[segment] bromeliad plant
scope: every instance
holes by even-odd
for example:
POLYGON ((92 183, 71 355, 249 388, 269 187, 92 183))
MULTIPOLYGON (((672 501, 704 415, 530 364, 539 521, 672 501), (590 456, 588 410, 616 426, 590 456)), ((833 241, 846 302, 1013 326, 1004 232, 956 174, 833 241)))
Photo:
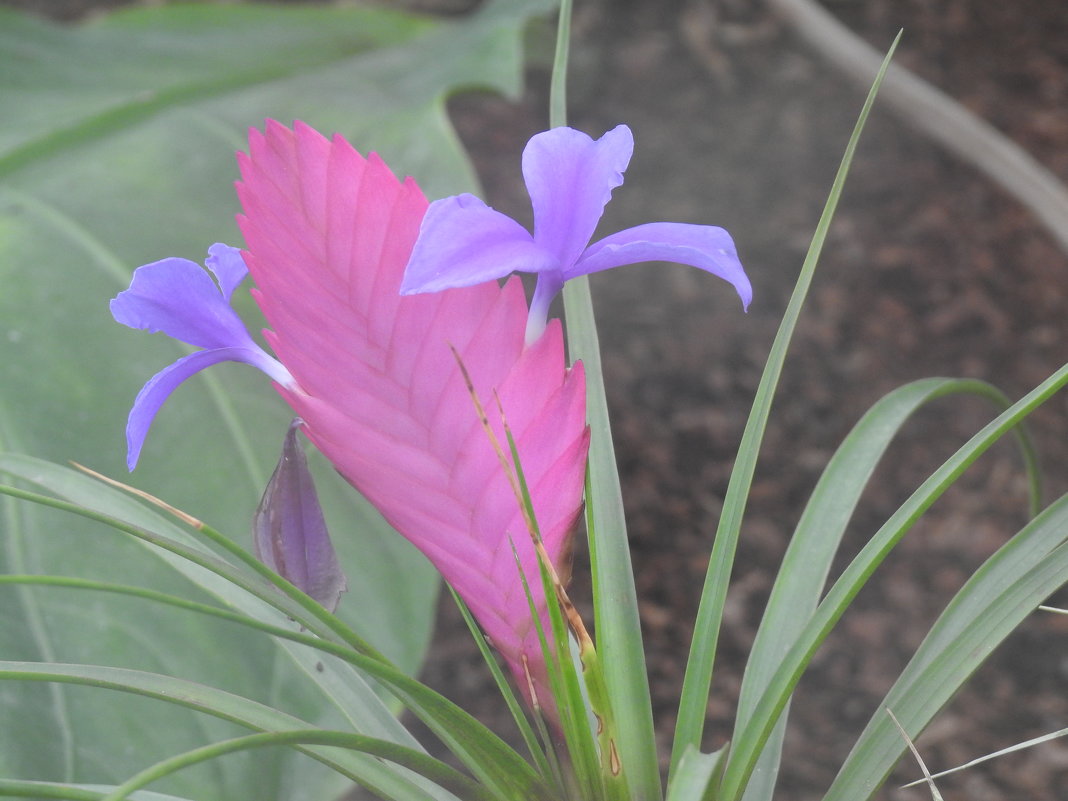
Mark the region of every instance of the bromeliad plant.
MULTIPOLYGON (((166 335, 196 348, 152 377, 136 397, 127 422, 127 465, 137 467, 153 419, 183 381, 220 362, 244 363, 263 371, 296 418, 285 434, 281 458, 251 519, 255 555, 204 523, 148 495, 29 457, 0 454, 0 468, 48 493, 4 485, 5 495, 101 521, 149 545, 199 589, 193 598, 169 588, 35 574, 0 575, 3 584, 109 592, 213 618, 275 638, 335 709, 332 719, 308 721, 240 692, 160 672, 60 663, 0 662, 0 679, 98 686, 154 698, 224 719, 255 733, 216 739, 178 754, 157 754, 121 785, 93 786, 79 770, 54 781, 0 779, 0 795, 80 799, 169 798, 140 789, 199 763, 271 746, 294 748, 383 798, 411 801, 466 799, 513 801, 760 801, 773 798, 789 699, 815 651, 876 567, 932 502, 979 456, 1068 381, 1065 367, 1015 404, 981 381, 940 379, 916 382, 889 394, 864 416, 830 461, 793 535, 749 659, 730 745, 711 755, 701 750, 719 626, 748 492, 778 375, 875 89, 862 111, 759 386, 715 537, 680 702, 666 788, 662 783, 586 275, 624 265, 658 259, 697 267, 729 282, 747 308, 753 293, 730 236, 722 228, 655 221, 590 242, 603 210, 629 162, 634 140, 623 124, 595 139, 566 126, 562 111, 569 4, 563 4, 550 129, 528 142, 522 165, 534 212, 533 233, 468 193, 428 202, 413 179, 399 180, 378 155, 363 156, 340 135, 327 139, 308 125, 267 122, 239 155, 242 249, 215 243, 204 265, 174 257, 143 265, 110 304, 118 323, 166 335), (517 724, 526 752, 514 750, 462 709, 412 678, 334 612, 347 585, 298 437, 304 436, 392 527, 427 557, 452 589, 517 724), (988 398, 1001 412, 916 490, 824 593, 836 547, 860 494, 891 440, 914 411, 931 400, 963 392, 988 398), (596 645, 566 593, 570 548, 584 527, 593 569, 596 645), (247 275, 268 327, 261 348, 231 304, 247 275), (399 707, 417 716, 455 759, 434 758, 392 715, 399 707), (570 362, 560 320, 548 320, 552 299, 564 291, 570 362), (518 271, 538 275, 530 305, 518 278, 496 281, 518 271)), ((824 799, 848 801, 872 798, 906 748, 990 651, 1068 576, 1068 504, 1061 498, 1040 512, 1035 492, 1035 518, 976 573, 939 619, 861 736, 824 799)), ((1026 439, 1018 434, 1032 479, 1035 463, 1026 439)))
MULTIPOLYGON (((111 303, 116 320, 131 327, 158 330, 204 349, 181 359, 150 380, 133 405, 127 429, 130 466, 135 464, 151 420, 176 384, 210 364, 227 359, 247 363, 266 372, 303 424, 302 431, 398 531, 419 547, 464 600, 505 659, 525 696, 540 698, 547 714, 553 709, 543 659, 516 563, 521 564, 541 620, 546 610, 533 545, 515 497, 472 404, 472 394, 487 406, 498 401, 514 434, 548 558, 557 566, 579 517, 588 438, 584 412, 585 382, 582 367, 566 368, 559 322, 528 348, 522 340, 527 308, 520 282, 484 283, 466 290, 406 298, 398 290, 428 205, 414 181, 399 182, 375 154, 365 159, 340 137, 329 140, 299 122, 292 130, 270 121, 264 134, 252 132, 248 154, 240 157, 242 181, 237 190, 245 208, 240 223, 249 250, 213 245, 207 264, 220 282, 217 290, 204 271, 189 261, 170 259, 139 267, 130 288, 111 303), (244 278, 247 263, 256 282, 255 295, 271 327, 265 334, 280 362, 256 346, 227 302, 235 282, 244 278), (196 270, 197 297, 175 287, 188 285, 196 270), (470 388, 457 364, 466 368, 470 388)), ((504 438, 498 417, 494 435, 504 438)))

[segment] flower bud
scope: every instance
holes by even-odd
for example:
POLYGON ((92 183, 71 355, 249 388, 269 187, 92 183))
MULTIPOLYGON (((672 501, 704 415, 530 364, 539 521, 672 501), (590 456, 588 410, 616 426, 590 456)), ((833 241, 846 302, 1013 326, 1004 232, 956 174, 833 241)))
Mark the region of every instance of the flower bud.
POLYGON ((348 587, 331 542, 304 452, 297 442, 296 432, 303 422, 297 417, 290 426, 284 441, 281 457, 253 517, 254 548, 257 558, 332 612, 337 608, 340 596, 348 587))

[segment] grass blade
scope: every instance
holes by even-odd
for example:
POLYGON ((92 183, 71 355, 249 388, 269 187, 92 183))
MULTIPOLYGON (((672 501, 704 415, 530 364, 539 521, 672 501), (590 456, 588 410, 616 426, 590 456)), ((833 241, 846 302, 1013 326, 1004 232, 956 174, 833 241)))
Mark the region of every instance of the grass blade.
MULTIPOLYGON (((376 656, 365 654, 355 648, 346 659, 380 681, 406 706, 424 722, 481 781, 504 797, 537 797, 546 788, 528 763, 491 731, 457 706, 376 656)), ((259 588, 232 565, 181 544, 81 506, 9 487, 0 486, 0 491, 11 496, 44 504, 93 519, 167 550, 224 578, 299 621, 311 631, 329 640, 338 638, 336 632, 303 615, 301 607, 293 607, 285 596, 273 592, 269 587, 259 588)), ((410 734, 397 723, 397 728, 414 744, 410 734)))
MULTIPOLYGON (((439 760, 422 753, 391 742, 352 733, 316 729, 298 730, 281 732, 261 732, 203 746, 158 762, 125 781, 103 797, 101 801, 125 801, 133 793, 151 783, 183 769, 232 753, 266 747, 291 746, 328 746, 366 754, 398 764, 436 783, 464 801, 492 801, 493 797, 470 779, 439 760)), ((407 801, 406 797, 394 797, 393 801, 407 801)))
POLYGON ((862 131, 872 107, 881 81, 900 38, 900 33, 888 52, 878 76, 867 97, 847 146, 783 319, 773 343, 743 435, 726 494, 703 590, 685 675, 671 759, 672 774, 687 747, 700 748, 722 616, 743 516, 761 443, 788 347, 814 274, 817 263, 862 131))
MULTIPOLYGON (((0 779, 0 797, 11 797, 41 799, 62 799, 68 801, 100 801, 113 788, 105 786, 38 781, 27 781, 7 779, 0 779)), ((131 801, 191 801, 189 799, 152 792, 140 791, 130 795, 131 801)))
MULTIPOLYGON (((1044 599, 1068 580, 1068 496, 1063 496, 989 558, 953 598, 879 707, 892 709, 909 736, 915 738, 981 663, 1044 599)), ((883 782, 904 749, 901 738, 881 712, 877 712, 864 730, 828 792, 825 801, 858 801, 883 782)))
MULTIPOLYGON (((786 655, 754 709, 750 722, 734 742, 721 793, 721 801, 733 801, 740 797, 762 749, 800 676, 822 642, 872 573, 917 520, 960 476, 976 459, 1004 435, 1013 429, 1068 382, 1067 364, 979 431, 918 488, 878 531, 839 577, 807 624, 803 627, 794 645, 786 655)), ((900 706, 895 704, 894 709, 900 714, 900 706)), ((902 722, 908 725, 908 719, 902 716, 902 722)))
POLYGON ((616 461, 613 449, 599 348, 587 278, 583 277, 569 281, 564 290, 569 348, 572 358, 583 360, 587 379, 587 411, 591 432, 586 495, 587 517, 597 641, 609 700, 615 712, 620 760, 635 798, 650 801, 662 798, 643 643, 616 461))
POLYGON ((944 801, 943 797, 935 784, 931 775, 922 757, 914 743, 891 710, 887 707, 886 712, 900 732, 913 756, 924 774, 925 781, 932 796, 932 801, 944 801))
POLYGON ((1064 728, 1054 732, 1027 740, 974 759, 956 767, 939 772, 902 786, 903 790, 923 783, 931 779, 939 778, 972 768, 990 760, 1039 745, 1061 737, 1068 736, 1068 728, 1064 728))
MULTIPOLYGON (((617 727, 619 760, 635 799, 654 801, 662 797, 648 679, 621 492, 610 427, 599 345, 588 278, 584 276, 568 281, 563 290, 568 346, 571 360, 584 362, 587 384, 587 417, 592 431, 586 485, 587 525, 592 574, 595 623, 608 705, 613 709, 617 727)), ((572 1, 561 0, 550 96, 550 125, 554 127, 567 125, 566 82, 572 1)))
MULTIPOLYGON (((307 722, 260 703, 197 683, 152 673, 104 666, 0 661, 0 680, 44 681, 88 686, 136 694, 188 708, 239 724, 255 731, 285 731, 311 728, 307 722)), ((424 801, 434 797, 394 770, 382 770, 379 760, 353 752, 339 752, 335 749, 312 745, 299 748, 351 780, 361 783, 379 795, 424 801)))
MULTIPOLYGON (((794 642, 802 622, 808 619, 816 608, 842 536, 863 491, 889 445, 912 415, 926 404, 949 395, 971 394, 988 400, 1000 410, 1010 405, 1004 395, 988 383, 964 379, 931 378, 910 383, 881 398, 858 422, 839 446, 817 483, 790 540, 750 653, 740 694, 734 735, 735 739, 748 723, 756 704, 786 652, 794 642)), ((771 801, 777 774, 786 715, 785 710, 746 789, 745 801, 771 801)), ((1037 505, 1038 468, 1033 449, 1020 430, 1021 444, 1033 491, 1033 503, 1037 505)))

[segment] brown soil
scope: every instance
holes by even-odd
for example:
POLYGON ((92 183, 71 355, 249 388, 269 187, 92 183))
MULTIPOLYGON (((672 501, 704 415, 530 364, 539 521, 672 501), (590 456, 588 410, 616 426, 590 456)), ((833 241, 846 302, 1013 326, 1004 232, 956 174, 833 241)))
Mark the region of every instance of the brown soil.
MULTIPOLYGON (((594 278, 611 410, 623 481, 660 743, 667 751, 697 599, 731 463, 761 369, 864 94, 825 64, 761 4, 731 0, 604 0, 577 3, 570 122, 594 135, 624 121, 635 131, 636 156, 605 217, 605 232, 657 219, 720 224, 732 231, 755 287, 755 302, 746 316, 727 285, 692 269, 650 265, 594 278)), ((827 459, 855 421, 881 395, 910 380, 935 375, 986 378, 1017 398, 1064 363, 1063 322, 1068 303, 1068 259, 1026 211, 968 165, 955 161, 885 111, 875 111, 869 123, 783 377, 745 523, 708 716, 707 747, 718 747, 727 735, 744 660, 779 560, 805 500, 827 459)), ((875 576, 820 654, 797 693, 778 797, 795 801, 818 800, 859 731, 940 610, 972 571, 1027 520, 1019 458, 1004 446, 991 453, 919 523, 875 576)), ((881 50, 904 28, 899 61, 960 100, 1068 181, 1068 6, 1048 0, 874 0, 864 3, 837 1, 827 7, 881 50)), ((1068 725, 1068 619, 1037 613, 989 662, 917 743, 933 771, 1068 725)), ((524 220, 530 212, 519 174, 519 154, 527 137, 546 126, 546 74, 535 68, 527 94, 518 105, 485 95, 459 98, 451 106, 495 206, 524 220)), ((843 546, 852 555, 918 483, 991 415, 981 403, 950 401, 923 413, 912 423, 873 482, 843 546)), ((940 781, 946 801, 1068 799, 1068 745, 1058 741, 940 781)), ((486 720, 509 731, 503 709, 452 605, 445 602, 425 678, 486 720)), ((1034 416, 1051 498, 1068 487, 1064 447, 1068 416, 1063 398, 1034 416)), ((83 0, 18 1, 66 17, 102 3, 83 0)), ((883 791, 893 801, 930 797, 922 789, 883 791)), ((920 775, 905 759, 890 786, 920 775)), ((588 608, 580 567, 574 595, 588 608)))

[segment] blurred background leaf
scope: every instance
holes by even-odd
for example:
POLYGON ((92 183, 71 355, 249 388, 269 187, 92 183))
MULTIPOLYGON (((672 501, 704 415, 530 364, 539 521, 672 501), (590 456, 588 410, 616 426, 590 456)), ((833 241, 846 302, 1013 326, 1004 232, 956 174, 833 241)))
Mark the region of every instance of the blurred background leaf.
MULTIPOLYGON (((502 0, 458 21, 444 22, 376 9, 197 5, 129 9, 69 29, 0 8, 0 448, 60 461, 74 460, 124 479, 124 424, 129 405, 143 382, 182 353, 172 341, 123 328, 111 321, 107 305, 137 265, 172 255, 200 261, 215 240, 237 244, 234 151, 244 146, 247 127, 302 119, 325 133, 342 132, 363 152, 377 150, 400 175, 414 174, 429 197, 476 189, 473 172, 445 115, 445 98, 460 89, 484 86, 513 96, 520 89, 521 30, 529 16, 550 10, 552 2, 502 0)), ((133 601, 37 588, 0 591, 0 652, 8 659, 101 663, 169 673, 239 693, 318 723, 329 704, 268 639, 167 609, 146 610, 133 601)), ((261 374, 228 364, 188 382, 161 411, 131 482, 248 543, 251 514, 277 457, 290 415, 261 374)), ((152 760, 236 733, 235 727, 152 702, 84 688, 0 684, 0 776, 105 783, 120 781, 152 760)), ((427 563, 319 459, 313 461, 328 522, 350 581, 338 613, 406 670, 416 671, 428 642, 437 584, 427 563)), ((141 548, 104 529, 5 500, 0 515, 0 571, 47 572, 135 583, 196 598, 201 591, 141 548)), ((204 799, 324 799, 341 792, 344 783, 303 757, 245 753, 182 775, 158 789, 204 799)), ((237 302, 253 330, 263 326, 246 291, 237 302)))

